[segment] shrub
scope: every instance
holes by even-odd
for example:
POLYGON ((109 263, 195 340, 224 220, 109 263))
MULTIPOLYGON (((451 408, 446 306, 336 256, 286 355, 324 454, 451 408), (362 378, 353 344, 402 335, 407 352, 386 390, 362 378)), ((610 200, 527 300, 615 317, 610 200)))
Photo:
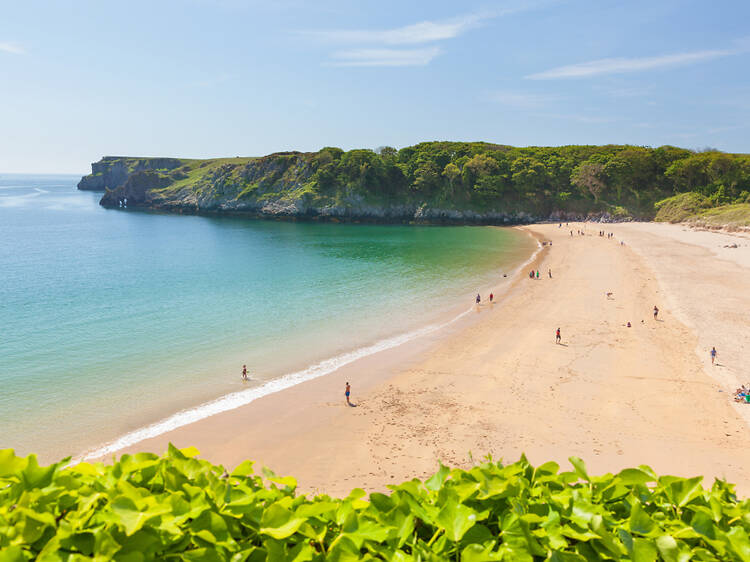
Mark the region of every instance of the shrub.
POLYGON ((695 192, 687 192, 670 197, 657 202, 654 206, 657 212, 654 220, 660 222, 670 222, 674 223, 683 221, 699 212, 712 206, 711 201, 703 195, 695 192))
POLYGON ((11 449, 0 451, 0 560, 145 560, 156 559, 258 561, 263 560, 379 560, 422 561, 460 559, 465 561, 520 560, 588 561, 593 560, 747 560, 750 552, 748 501, 737 501, 732 485, 718 479, 708 491, 701 486, 702 479, 655 475, 648 466, 623 470, 618 475, 589 476, 582 461, 571 456, 573 471, 563 472, 552 462, 533 468, 525 458, 506 466, 490 460, 465 471, 443 467, 425 482, 414 480, 390 487, 390 494, 372 493, 366 501, 364 492, 356 488, 344 499, 295 495, 296 481, 265 471, 265 478, 253 473, 252 463, 246 460, 231 472, 196 458, 196 449, 178 450, 171 446, 165 457, 149 454, 124 455, 110 466, 84 463, 66 468, 63 462, 40 468, 34 456, 16 457, 11 449))

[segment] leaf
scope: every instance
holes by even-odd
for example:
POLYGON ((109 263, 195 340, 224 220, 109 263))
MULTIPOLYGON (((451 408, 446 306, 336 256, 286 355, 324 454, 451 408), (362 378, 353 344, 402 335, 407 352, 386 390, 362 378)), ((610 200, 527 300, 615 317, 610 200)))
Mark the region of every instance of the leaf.
POLYGON ((305 521, 305 519, 296 516, 288 509, 277 502, 268 507, 263 513, 261 524, 260 533, 268 535, 276 539, 284 539, 294 534, 305 521))
POLYGON ((574 456, 572 456, 568 459, 573 466, 576 474, 582 479, 588 482, 590 479, 586 470, 585 464, 583 460, 574 456))
POLYGON ((650 536, 654 533, 658 532, 658 527, 651 517, 644 511, 640 502, 636 500, 633 504, 628 524, 631 532, 645 536, 650 536))
POLYGON ((18 474, 22 470, 27 466, 28 462, 27 458, 17 457, 13 449, 0 449, 0 478, 18 474))
POLYGON ((492 544, 485 546, 478 544, 471 544, 466 546, 461 553, 461 562, 482 562, 498 560, 502 560, 503 558, 502 553, 498 552, 493 552, 494 546, 492 544))
POLYGON ((254 474, 253 467, 255 463, 249 460, 245 460, 240 464, 232 471, 231 476, 236 477, 241 477, 248 476, 254 474))
POLYGON ((731 551, 744 562, 750 562, 750 541, 745 530, 738 526, 733 528, 727 533, 727 537, 731 546, 731 551))
POLYGON ((274 476, 268 479, 269 481, 274 483, 281 484, 286 490, 292 491, 296 489, 297 485, 297 480, 291 476, 283 477, 274 476))
POLYGON ((632 558, 633 562, 655 562, 658 557, 657 547, 650 540, 639 538, 635 538, 633 544, 633 549, 632 558))
POLYGON ((18 545, 14 545, 6 548, 0 549, 0 562, 24 562, 28 559, 24 554, 22 547, 18 545))
POLYGON ((440 463, 440 467, 438 471, 424 483, 425 487, 429 490, 434 491, 438 491, 443 485, 446 479, 450 472, 449 468, 440 463))
POLYGON ((365 541, 383 542, 389 534, 388 529, 372 520, 362 518, 358 513, 352 512, 342 528, 342 535, 351 541, 360 549, 365 541))
POLYGON ((148 514, 140 511, 132 500, 128 497, 118 497, 111 505, 112 512, 116 515, 123 526, 127 536, 131 535, 140 529, 148 518, 148 514))
POLYGON ((656 546, 661 556, 665 562, 681 562, 679 549, 676 541, 672 536, 664 535, 656 539, 656 546))
POLYGON ((576 553, 560 551, 554 551, 556 552, 551 552, 546 560, 549 562, 586 562, 586 558, 576 553))
POLYGON ((455 542, 459 541, 463 536, 477 521, 477 512, 469 507, 454 500, 449 500, 443 508, 439 512, 436 520, 439 526, 444 529, 448 538, 455 542))
POLYGON ((35 488, 42 488, 47 486, 51 483, 52 477, 58 465, 54 464, 47 467, 40 467, 37 462, 36 455, 29 455, 27 458, 27 465, 20 473, 21 479, 27 490, 35 488))
POLYGON ((704 492, 701 483, 703 478, 701 476, 688 479, 679 479, 670 483, 668 487, 672 501, 679 507, 682 507, 704 492))
POLYGON ((642 470, 634 468, 627 468, 620 472, 617 476, 623 484, 630 486, 638 484, 644 484, 656 481, 656 479, 646 472, 642 470))
POLYGON ((188 447, 179 449, 180 452, 186 457, 192 458, 196 457, 200 455, 200 451, 196 448, 194 446, 190 446, 188 447))

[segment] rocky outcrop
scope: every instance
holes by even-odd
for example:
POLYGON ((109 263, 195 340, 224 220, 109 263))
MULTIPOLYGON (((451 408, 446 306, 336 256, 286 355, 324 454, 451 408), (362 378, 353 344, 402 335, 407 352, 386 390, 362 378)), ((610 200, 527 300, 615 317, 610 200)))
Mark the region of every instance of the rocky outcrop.
POLYGON ((158 170, 167 171, 176 169, 184 163, 180 160, 173 158, 139 158, 106 156, 99 161, 91 164, 92 174, 83 177, 78 185, 78 190, 104 191, 108 189, 113 190, 123 185, 131 174, 142 171, 149 170, 154 171, 158 170))
POLYGON ((166 187, 172 183, 172 178, 160 174, 152 171, 139 171, 129 175, 123 184, 112 190, 107 189, 100 202, 101 206, 110 207, 149 207, 153 202, 152 190, 159 189, 166 187))

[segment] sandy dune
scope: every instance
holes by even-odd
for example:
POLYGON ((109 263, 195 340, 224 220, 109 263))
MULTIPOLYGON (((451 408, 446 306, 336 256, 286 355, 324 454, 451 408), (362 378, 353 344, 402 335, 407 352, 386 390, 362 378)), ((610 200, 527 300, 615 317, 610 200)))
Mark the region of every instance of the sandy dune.
POLYGON ((422 477, 436 470, 438 462, 465 467, 487 454, 513 462, 524 451, 533 463, 555 460, 566 466, 568 455, 581 456, 594 474, 646 463, 662 473, 728 478, 746 495, 750 490, 750 432, 742 417, 750 414, 750 406, 734 405, 728 392, 744 374, 750 349, 750 262, 746 238, 733 238, 741 247, 728 250, 719 234, 683 232, 680 227, 644 224, 601 225, 617 235, 612 239, 595 235, 600 225, 585 225, 586 237, 575 234, 581 224, 528 226, 539 237, 554 242, 537 256, 542 278, 532 281, 523 273, 495 305, 483 304, 470 318, 440 333, 357 362, 327 376, 136 445, 133 449, 163 452, 169 440, 180 446, 196 445, 207 459, 232 466, 249 457, 281 473, 296 475, 303 490, 343 495, 356 486, 372 491, 412 477, 422 477), (351 381, 356 409, 344 405, 343 388, 345 380, 351 381), (707 353, 716 344, 721 366, 712 368, 707 353), (555 328, 562 330, 562 345, 555 344, 555 328), (654 304, 660 307, 659 321, 651 317, 654 304))

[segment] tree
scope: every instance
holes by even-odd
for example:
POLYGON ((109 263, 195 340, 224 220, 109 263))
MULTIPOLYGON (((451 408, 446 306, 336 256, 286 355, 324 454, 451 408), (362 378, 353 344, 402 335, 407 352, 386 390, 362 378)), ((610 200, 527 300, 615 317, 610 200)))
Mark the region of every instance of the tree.
POLYGON ((707 171, 707 162, 706 153, 694 154, 687 158, 673 162, 665 172, 665 176, 671 179, 674 186, 675 192, 688 191, 696 190, 697 188, 706 186, 709 182, 707 171))
POLYGON ((571 177, 571 183, 575 185, 585 193, 588 192, 594 197, 595 202, 597 202, 606 185, 605 177, 606 177, 604 169, 605 165, 599 162, 586 161, 575 168, 571 177))
POLYGON ((463 185, 468 188, 472 188, 476 182, 480 177, 499 173, 500 168, 496 160, 485 154, 477 154, 464 164, 462 174, 463 185))
POLYGON ((459 168, 453 163, 449 162, 445 167, 443 171, 442 175, 448 180, 451 194, 455 193, 454 192, 455 186, 457 182, 460 182, 461 172, 459 168))
POLYGON ((420 164, 415 171, 413 185, 413 189, 423 194, 429 194, 438 188, 440 183, 440 170, 434 162, 428 160, 421 163, 420 164))
POLYGON ((399 152, 395 148, 388 146, 381 146, 376 149, 376 153, 385 159, 391 159, 389 158, 395 159, 399 152))
POLYGON ((535 158, 531 157, 519 157, 513 161, 511 165, 512 179, 514 185, 519 193, 532 193, 541 188, 546 184, 548 178, 544 165, 535 158))

